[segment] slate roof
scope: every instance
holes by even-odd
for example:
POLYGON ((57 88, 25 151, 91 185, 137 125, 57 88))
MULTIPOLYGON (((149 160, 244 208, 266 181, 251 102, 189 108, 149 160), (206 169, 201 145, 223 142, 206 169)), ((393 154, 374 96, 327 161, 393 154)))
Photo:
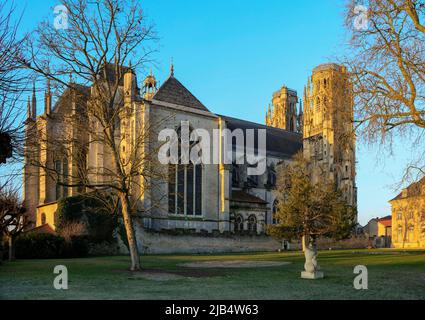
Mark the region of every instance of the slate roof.
MULTIPOLYGON (((99 73, 99 77, 100 79, 104 79, 106 73, 106 78, 110 83, 114 83, 116 79, 115 65, 111 63, 107 63, 100 71, 99 73)), ((119 70, 120 75, 121 79, 120 80, 119 85, 124 85, 124 74, 130 71, 134 72, 134 71, 131 67, 125 66, 121 66, 119 70)))
POLYGON ((425 188, 425 177, 423 177, 423 178, 407 187, 407 195, 406 195, 402 192, 393 199, 389 201, 399 200, 405 198, 407 198, 421 195, 422 191, 422 188, 425 188))
POLYGON ((173 76, 170 76, 162 85, 152 99, 164 102, 171 103, 200 110, 210 112, 190 91, 173 76))
POLYGON ((267 204, 267 202, 260 198, 243 191, 236 190, 232 190, 231 199, 229 200, 233 201, 251 203, 253 203, 265 205, 267 204))
MULTIPOLYGON (((90 94, 90 87, 78 84, 74 84, 75 89, 78 97, 76 105, 78 113, 85 113, 87 105, 88 98, 90 94)), ((72 92, 70 88, 66 88, 63 94, 59 98, 53 107, 52 113, 57 113, 63 110, 71 110, 72 102, 71 94, 72 92)))
MULTIPOLYGON (((302 150, 303 146, 301 134, 292 132, 277 128, 271 127, 264 125, 239 119, 234 118, 226 116, 218 115, 225 120, 228 129, 233 130, 238 129, 242 129, 244 132, 248 129, 252 129, 256 130, 261 129, 265 129, 267 133, 267 155, 279 157, 284 158, 288 158, 292 157, 297 153, 302 150)), ((255 146, 257 149, 257 141, 255 141, 255 146)), ((254 137, 257 137, 256 133, 254 137)))

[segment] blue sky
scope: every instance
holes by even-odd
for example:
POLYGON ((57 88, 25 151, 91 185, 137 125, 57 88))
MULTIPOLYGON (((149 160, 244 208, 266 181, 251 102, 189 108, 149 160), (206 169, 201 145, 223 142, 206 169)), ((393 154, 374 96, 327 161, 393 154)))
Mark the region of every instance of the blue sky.
MULTIPOLYGON (((160 50, 155 56, 156 64, 152 70, 161 84, 169 74, 170 59, 174 58, 175 76, 193 92, 208 108, 214 112, 257 122, 263 123, 267 105, 270 101, 272 92, 280 88, 284 84, 298 91, 300 97, 309 74, 316 65, 331 61, 343 53, 346 35, 343 26, 343 0, 304 1, 272 0, 267 1, 217 0, 204 1, 194 0, 175 1, 169 0, 142 1, 146 15, 155 25, 160 38, 160 50)), ((402 174, 403 165, 410 154, 404 152, 402 142, 397 144, 395 150, 397 157, 384 154, 375 147, 365 147, 360 140, 358 148, 358 175, 357 180, 359 191, 359 221, 363 224, 373 217, 389 215, 390 211, 387 201, 396 195, 393 185, 402 174)), ((23 31, 31 30, 42 18, 50 17, 53 24, 53 8, 59 0, 17 0, 18 9, 25 10, 21 27, 23 31)), ((139 81, 144 77, 139 74, 139 81)))

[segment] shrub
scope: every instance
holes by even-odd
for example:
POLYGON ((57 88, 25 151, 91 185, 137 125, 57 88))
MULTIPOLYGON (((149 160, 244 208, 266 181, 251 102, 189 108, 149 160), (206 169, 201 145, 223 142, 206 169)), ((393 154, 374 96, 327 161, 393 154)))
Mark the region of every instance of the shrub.
POLYGON ((67 238, 70 236, 88 235, 88 241, 95 243, 101 243, 105 241, 113 241, 113 233, 117 225, 117 218, 116 214, 110 212, 110 210, 106 204, 109 200, 112 204, 112 199, 105 196, 103 200, 102 195, 96 194, 85 194, 72 197, 65 198, 58 200, 57 221, 57 232, 67 238), (78 224, 84 224, 85 231, 82 231, 83 227, 78 224))
POLYGON ((88 232, 86 224, 82 222, 68 222, 64 224, 60 230, 60 235, 64 238, 66 242, 71 242, 71 239, 74 237, 88 236, 88 232))
POLYGON ((43 259, 60 258, 64 256, 65 241, 62 237, 55 235, 49 234, 45 234, 27 233, 18 237, 15 241, 15 250, 16 258, 21 259, 43 259))
POLYGON ((73 236, 67 241, 62 237, 57 235, 47 234, 27 233, 18 237, 15 241, 15 246, 16 258, 21 259, 46 259, 69 258, 87 257, 89 250, 89 242, 86 236, 73 236))
POLYGON ((89 241, 87 237, 88 236, 73 236, 68 240, 70 241, 65 241, 63 256, 65 258, 78 258, 87 257, 89 252, 89 241))

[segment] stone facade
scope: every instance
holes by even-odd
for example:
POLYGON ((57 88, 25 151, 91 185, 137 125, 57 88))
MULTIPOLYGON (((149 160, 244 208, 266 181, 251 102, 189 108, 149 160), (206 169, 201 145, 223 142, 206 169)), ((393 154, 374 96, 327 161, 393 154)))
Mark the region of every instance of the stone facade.
POLYGON ((425 248, 425 178, 422 178, 420 181, 411 185, 405 189, 396 197, 390 201, 392 212, 392 245, 396 248, 425 248))

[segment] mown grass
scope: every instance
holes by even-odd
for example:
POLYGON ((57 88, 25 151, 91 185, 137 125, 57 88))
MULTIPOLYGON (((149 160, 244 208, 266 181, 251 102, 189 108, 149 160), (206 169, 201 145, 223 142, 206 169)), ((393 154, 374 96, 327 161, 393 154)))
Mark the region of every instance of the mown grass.
POLYGON ((425 251, 368 250, 350 251, 329 251, 320 253, 319 262, 326 275, 326 279, 314 281, 299 279, 304 261, 302 254, 297 252, 287 253, 264 253, 209 255, 185 255, 143 256, 142 261, 145 273, 156 274, 169 273, 179 277, 148 279, 141 274, 133 274, 128 271, 129 257, 102 257, 66 260, 23 260, 0 265, 0 299, 7 299, 234 299, 399 299, 425 299, 425 251), (189 269, 178 266, 183 263, 210 260, 249 260, 288 261, 292 264, 276 267, 241 269, 189 269), (69 290, 61 291, 53 289, 53 270, 56 265, 66 265, 69 273, 69 290), (356 291, 353 286, 354 275, 353 270, 356 265, 367 265, 369 276, 369 290, 356 291))

